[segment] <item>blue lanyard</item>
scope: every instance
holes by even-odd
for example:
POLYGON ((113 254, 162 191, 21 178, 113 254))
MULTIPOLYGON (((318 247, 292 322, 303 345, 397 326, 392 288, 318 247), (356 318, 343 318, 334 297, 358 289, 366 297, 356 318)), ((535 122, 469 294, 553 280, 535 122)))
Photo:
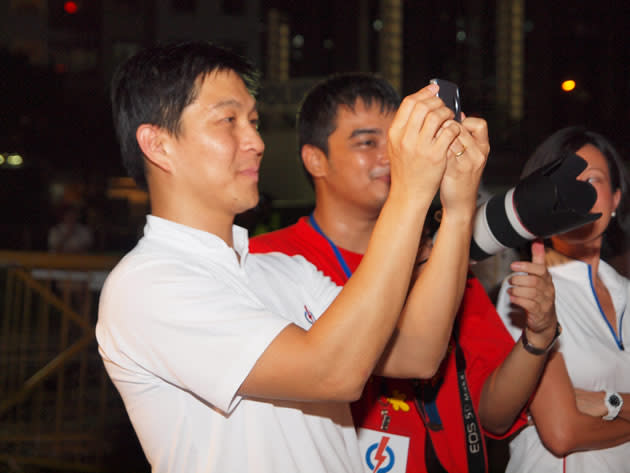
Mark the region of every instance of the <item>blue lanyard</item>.
POLYGON ((603 319, 607 325, 616 344, 620 350, 625 351, 625 348, 623 340, 622 326, 623 322, 623 318, 625 314, 625 307, 622 313, 618 323, 619 327, 619 336, 618 338, 614 329, 605 314, 602 308, 599 300, 596 293, 593 280, 592 267, 587 264, 589 280, 592 292, 594 298, 601 315, 603 319))
POLYGON ((314 229, 326 240, 332 249, 335 255, 340 266, 348 279, 351 277, 352 273, 341 253, 338 248, 326 235, 321 229, 316 222, 312 213, 309 217, 309 222, 314 229))

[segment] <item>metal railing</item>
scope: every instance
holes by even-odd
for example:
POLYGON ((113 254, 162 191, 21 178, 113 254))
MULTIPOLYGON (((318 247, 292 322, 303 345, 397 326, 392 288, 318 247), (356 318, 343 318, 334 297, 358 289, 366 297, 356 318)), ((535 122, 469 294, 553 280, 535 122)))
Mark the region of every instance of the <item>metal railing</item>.
POLYGON ((38 252, 0 252, 0 433, 0 471, 4 463, 10 471, 24 471, 25 467, 51 471, 147 471, 148 467, 129 423, 121 399, 107 376, 97 350, 94 330, 100 289, 106 275, 119 259, 119 255, 61 255, 38 252))

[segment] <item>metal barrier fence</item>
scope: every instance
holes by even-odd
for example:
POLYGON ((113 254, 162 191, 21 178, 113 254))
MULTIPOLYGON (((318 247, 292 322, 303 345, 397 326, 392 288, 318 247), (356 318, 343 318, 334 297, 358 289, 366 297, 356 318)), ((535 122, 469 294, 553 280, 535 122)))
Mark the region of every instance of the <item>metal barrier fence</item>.
POLYGON ((117 262, 119 256, 97 255, 55 255, 46 253, 0 252, 0 433, 0 471, 45 471, 144 472, 148 468, 119 396, 106 374, 97 350, 94 331, 99 293, 106 274, 117 262))

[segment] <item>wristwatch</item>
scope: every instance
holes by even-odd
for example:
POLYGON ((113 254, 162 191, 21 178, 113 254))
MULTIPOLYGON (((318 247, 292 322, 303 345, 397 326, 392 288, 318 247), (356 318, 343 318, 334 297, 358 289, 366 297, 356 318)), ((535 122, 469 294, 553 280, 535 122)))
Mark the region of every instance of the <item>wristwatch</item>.
POLYGON ((539 348, 531 345, 527 338, 525 328, 522 333, 521 339, 524 349, 530 353, 536 355, 541 355, 545 354, 552 348, 562 331, 562 328, 559 322, 557 322, 556 331, 552 340, 549 345, 545 348, 539 348))
POLYGON ((605 420, 611 420, 615 419, 618 415, 623 405, 623 398, 616 392, 606 392, 604 400, 606 406, 608 410, 608 414, 602 417, 605 420))

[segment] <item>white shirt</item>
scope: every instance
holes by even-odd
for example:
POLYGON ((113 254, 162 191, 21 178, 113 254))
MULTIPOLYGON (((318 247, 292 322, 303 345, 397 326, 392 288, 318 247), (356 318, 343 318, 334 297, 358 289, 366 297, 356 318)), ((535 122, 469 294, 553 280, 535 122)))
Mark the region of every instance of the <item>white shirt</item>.
POLYGON ((360 454, 348 404, 336 402, 288 402, 258 401, 238 396, 237 391, 260 356, 278 333, 292 322, 307 330, 341 290, 303 258, 278 254, 248 255, 247 230, 234 226, 234 250, 217 236, 148 215, 144 236, 130 253, 126 255, 108 277, 101 295, 96 333, 105 367, 121 395, 145 453, 155 472, 348 472, 361 470, 360 454))
MULTIPOLYGON (((621 349, 622 342, 630 343, 630 326, 624 319, 630 297, 630 281, 617 273, 614 269, 602 260, 599 265, 599 276, 609 291, 616 313, 618 339, 600 308, 592 283, 591 266, 580 261, 572 261, 566 264, 549 267, 555 288, 557 317, 563 328, 557 347, 562 353, 573 387, 596 391, 605 390, 623 392, 630 392, 630 351, 621 349)), ((630 442, 611 448, 572 453, 563 459, 553 456, 542 444, 535 428, 531 426, 524 429, 510 444, 510 461, 506 472, 565 473, 589 473, 598 472, 615 473, 630 472, 630 442), (563 470, 563 460, 567 464, 563 470)), ((502 285, 497 304, 497 310, 515 340, 519 339, 524 324, 519 320, 519 312, 510 307, 509 298, 506 291, 509 286, 506 279, 502 285)))

